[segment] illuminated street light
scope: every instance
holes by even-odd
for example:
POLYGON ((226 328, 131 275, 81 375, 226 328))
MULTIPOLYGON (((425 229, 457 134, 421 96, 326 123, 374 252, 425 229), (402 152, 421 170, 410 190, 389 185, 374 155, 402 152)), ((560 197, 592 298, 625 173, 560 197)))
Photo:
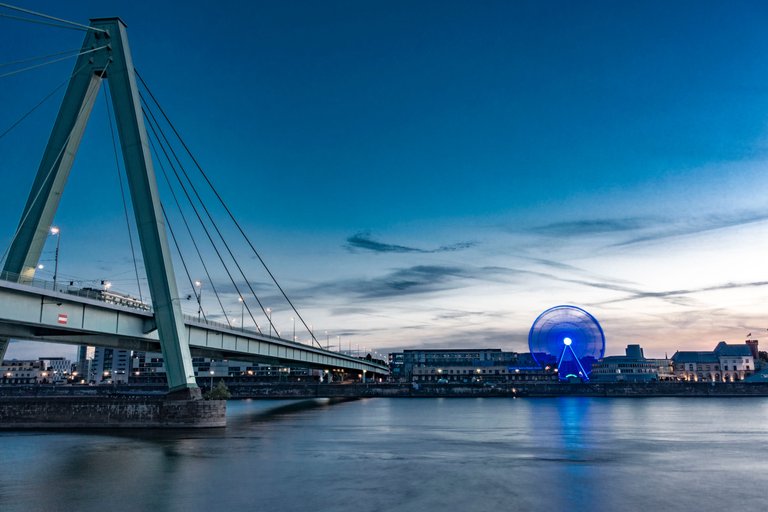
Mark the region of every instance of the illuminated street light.
POLYGON ((196 294, 198 303, 198 320, 199 322, 201 318, 202 308, 201 302, 202 288, 202 282, 198 280, 194 281, 194 285, 198 290, 196 294))
POLYGON ((57 280, 58 274, 59 249, 60 247, 61 233, 59 228, 53 225, 50 229, 50 234, 57 237, 55 253, 55 262, 53 280, 53 286, 54 292, 56 289, 57 280))
POLYGON ((272 336, 272 325, 271 316, 272 312, 271 308, 267 307, 266 310, 268 318, 269 328, 269 336, 272 336))
POLYGON ((238 297, 238 300, 241 304, 241 329, 244 330, 244 300, 242 296, 238 297))

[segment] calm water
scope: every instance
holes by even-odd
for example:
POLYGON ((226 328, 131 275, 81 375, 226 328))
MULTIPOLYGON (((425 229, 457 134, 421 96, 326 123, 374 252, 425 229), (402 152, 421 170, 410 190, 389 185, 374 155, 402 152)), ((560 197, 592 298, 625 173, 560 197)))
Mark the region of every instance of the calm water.
POLYGON ((725 399, 597 399, 563 398, 559 399, 372 399, 330 405, 326 402, 246 401, 229 403, 229 428, 219 432, 114 432, 95 434, 28 432, 0 434, 0 510, 4 512, 41 510, 116 511, 264 510, 269 511, 421 511, 432 510, 608 511, 631 510, 764 510, 768 458, 763 447, 768 439, 768 398, 725 399))

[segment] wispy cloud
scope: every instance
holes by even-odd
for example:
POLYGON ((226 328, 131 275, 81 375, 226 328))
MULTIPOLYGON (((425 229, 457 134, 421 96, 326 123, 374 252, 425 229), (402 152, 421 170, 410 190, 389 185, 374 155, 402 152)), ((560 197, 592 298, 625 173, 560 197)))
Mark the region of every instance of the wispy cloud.
POLYGON ((647 218, 637 217, 635 218, 615 218, 593 219, 586 219, 558 222, 548 224, 532 228, 535 233, 553 236, 575 236, 635 231, 657 223, 653 219, 647 218))
POLYGON ((691 219, 681 225, 670 222, 661 223, 652 232, 635 237, 613 244, 614 247, 625 246, 677 237, 693 235, 701 233, 740 226, 768 220, 768 211, 742 211, 727 215, 711 215, 706 217, 691 219))
POLYGON ((452 252, 469 248, 475 246, 476 242, 467 241, 443 246, 433 249, 425 249, 394 244, 390 244, 376 241, 371 236, 370 232, 361 232, 347 238, 346 243, 346 247, 351 250, 360 249, 380 253, 420 253, 422 254, 431 253, 452 252))
POLYGON ((307 296, 329 295, 351 297, 362 299, 374 299, 417 295, 457 289, 467 286, 467 280, 481 280, 497 282, 510 276, 528 273, 513 269, 489 266, 485 267, 429 265, 417 265, 393 270, 378 277, 346 279, 317 284, 298 293, 307 296))
POLYGON ((621 298, 596 303, 595 305, 603 305, 642 299, 660 299, 672 301, 679 305, 689 305, 690 303, 686 300, 686 296, 692 295, 698 293, 745 288, 750 288, 768 286, 768 281, 756 281, 752 282, 736 283, 731 282, 722 284, 698 288, 671 290, 654 292, 650 291, 635 291, 631 295, 621 298))

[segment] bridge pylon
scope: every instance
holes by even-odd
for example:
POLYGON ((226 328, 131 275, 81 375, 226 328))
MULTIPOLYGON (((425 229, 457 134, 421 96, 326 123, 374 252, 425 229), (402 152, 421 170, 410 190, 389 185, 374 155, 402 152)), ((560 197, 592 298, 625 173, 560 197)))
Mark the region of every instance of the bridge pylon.
MULTIPOLYGON (((166 368, 170 393, 195 398, 201 396, 196 382, 188 343, 185 339, 185 330, 147 134, 143 119, 139 94, 124 22, 118 18, 92 19, 59 111, 19 224, 3 268, 3 278, 26 282, 33 278, 42 250, 102 81, 108 80, 136 222, 154 310, 155 319, 166 368)), ((0 340, 0 360, 4 355, 8 340, 0 340)))

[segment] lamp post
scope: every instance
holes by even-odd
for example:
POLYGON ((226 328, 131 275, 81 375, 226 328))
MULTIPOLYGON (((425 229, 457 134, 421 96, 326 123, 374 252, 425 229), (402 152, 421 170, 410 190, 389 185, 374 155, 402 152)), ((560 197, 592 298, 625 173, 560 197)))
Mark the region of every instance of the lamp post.
POLYGON ((210 391, 214 390, 213 389, 213 382, 214 370, 210 370, 209 372, 211 377, 210 378, 210 391))
POLYGON ((56 289, 57 280, 58 274, 58 268, 59 254, 61 234, 59 228, 53 225, 50 229, 50 234, 56 236, 55 261, 53 280, 53 286, 54 292, 56 289))
POLYGON ((241 295, 238 299, 241 304, 241 330, 244 330, 244 300, 242 296, 241 295))
POLYGON ((327 330, 325 331, 326 337, 326 350, 329 351, 329 335, 327 330))
POLYGON ((271 308, 268 307, 266 310, 268 318, 269 328, 269 335, 271 338, 272 334, 272 328, 271 315, 272 311, 271 308))
POLYGON ((202 282, 198 280, 193 283, 198 290, 196 294, 197 295, 198 307, 198 321, 200 321, 202 310, 201 300, 202 290, 202 282))
POLYGON ((293 341, 296 342, 295 325, 295 317, 291 317, 293 329, 293 341))

